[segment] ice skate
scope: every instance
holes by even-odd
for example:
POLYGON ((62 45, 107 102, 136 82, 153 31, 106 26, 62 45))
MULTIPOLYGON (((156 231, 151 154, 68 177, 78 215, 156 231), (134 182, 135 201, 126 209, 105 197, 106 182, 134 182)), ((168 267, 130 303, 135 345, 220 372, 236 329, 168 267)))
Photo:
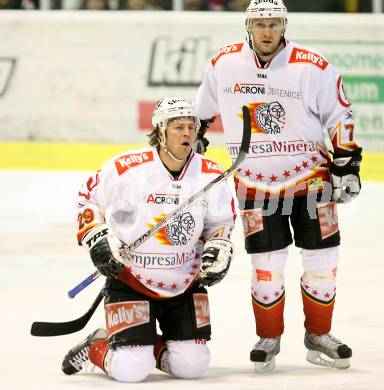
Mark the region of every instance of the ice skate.
POLYGON ((65 374, 70 375, 75 374, 85 368, 89 363, 89 354, 88 356, 90 346, 95 340, 102 339, 106 339, 107 334, 105 329, 97 329, 81 342, 70 350, 65 357, 62 363, 62 370, 65 374))
POLYGON ((321 335, 318 335, 307 332, 305 334, 304 343, 308 351, 306 359, 309 362, 313 364, 340 369, 346 369, 350 367, 350 363, 349 359, 352 355, 352 350, 345 344, 329 333, 321 335))
POLYGON ((256 372, 261 373, 269 372, 275 368, 275 357, 280 351, 280 336, 275 338, 261 338, 255 345, 253 349, 250 354, 250 360, 254 363, 256 372))

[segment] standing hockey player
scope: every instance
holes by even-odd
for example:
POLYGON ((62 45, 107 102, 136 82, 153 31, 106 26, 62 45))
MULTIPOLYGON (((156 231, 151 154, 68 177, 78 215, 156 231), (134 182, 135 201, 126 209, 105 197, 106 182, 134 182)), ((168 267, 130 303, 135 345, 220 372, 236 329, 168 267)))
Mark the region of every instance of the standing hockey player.
MULTIPOLYGON (((287 40, 284 35, 287 27, 287 9, 281 0, 251 0, 246 12, 246 29, 249 37, 244 41, 225 46, 210 62, 195 99, 199 117, 205 125, 220 112, 224 128, 225 140, 231 156, 235 158, 238 152, 241 130, 241 106, 248 105, 252 119, 252 135, 250 153, 235 177, 235 183, 244 229, 246 251, 250 253, 253 267, 252 298, 257 334, 260 338, 249 355, 257 371, 267 371, 274 368, 276 355, 280 352, 280 338, 284 329, 283 311, 285 298, 284 271, 288 254, 288 246, 293 242, 289 225, 293 228, 295 245, 301 248, 304 272, 300 280, 305 320, 305 345, 308 350, 307 359, 310 363, 347 369, 352 352, 349 347, 330 334, 336 291, 336 273, 339 256, 338 248, 340 239, 335 203, 345 203, 357 196, 360 190, 359 169, 362 149, 354 142, 354 125, 351 106, 344 94, 342 80, 338 70, 317 51, 287 40), (333 160, 328 154, 323 131, 327 131, 333 146, 333 160)), ((205 145, 204 130, 199 130, 200 148, 205 145)))
POLYGON ((78 243, 87 249, 96 268, 108 278, 104 292, 106 329, 97 329, 78 345, 70 350, 63 361, 62 370, 69 375, 79 372, 90 362, 104 370, 107 375, 121 382, 142 382, 156 367, 179 378, 197 378, 203 376, 208 367, 210 354, 206 343, 211 333, 208 298, 205 286, 210 286, 220 281, 227 274, 233 253, 233 247, 229 239, 234 220, 233 201, 230 186, 225 182, 218 184, 194 202, 189 209, 149 238, 126 258, 121 255, 126 243, 130 243, 219 175, 221 171, 217 164, 191 151, 196 137, 196 130, 200 125, 194 106, 182 98, 165 98, 158 102, 152 116, 153 131, 150 135, 150 147, 121 154, 114 158, 84 184, 78 197, 78 243), (156 320, 162 332, 162 337, 156 336, 156 320))

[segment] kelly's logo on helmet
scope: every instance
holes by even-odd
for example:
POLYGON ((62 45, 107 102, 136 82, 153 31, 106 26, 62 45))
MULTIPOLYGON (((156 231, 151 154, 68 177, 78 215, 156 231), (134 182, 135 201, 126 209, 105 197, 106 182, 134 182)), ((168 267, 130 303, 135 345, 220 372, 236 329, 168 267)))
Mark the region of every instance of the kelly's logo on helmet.
POLYGON ((224 87, 223 92, 226 94, 249 94, 254 95, 256 94, 265 95, 266 92, 265 85, 263 84, 241 83, 237 83, 232 87, 224 87))
MULTIPOLYGON (((265 103, 252 103, 248 105, 249 111, 250 109, 252 131, 253 133, 276 134, 280 134, 286 123, 285 112, 284 108, 280 103, 276 101, 277 102, 265 103)), ((238 114, 241 119, 242 119, 242 114, 238 114)))

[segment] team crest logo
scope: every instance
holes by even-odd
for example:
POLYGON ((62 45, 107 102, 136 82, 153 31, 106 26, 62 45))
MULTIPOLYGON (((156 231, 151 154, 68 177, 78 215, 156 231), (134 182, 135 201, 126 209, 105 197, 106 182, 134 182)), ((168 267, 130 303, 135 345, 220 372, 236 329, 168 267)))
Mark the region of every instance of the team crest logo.
MULTIPOLYGON (((154 237, 159 240, 162 245, 176 245, 180 246, 182 245, 186 245, 188 241, 192 236, 194 232, 195 222, 193 216, 188 212, 178 216, 169 224, 155 233, 154 237)), ((161 217, 155 218, 155 222, 157 223, 163 219, 164 215, 159 216, 161 217)), ((148 225, 151 229, 154 225, 149 224, 148 225)))
POLYGON ((260 105, 254 112, 255 121, 259 126, 265 134, 277 134, 281 133, 281 130, 285 124, 285 111, 281 104, 277 102, 273 102, 260 105))
POLYGON ((286 120, 285 115, 285 111, 283 107, 280 103, 275 101, 270 103, 251 103, 249 106, 251 117, 252 133, 276 134, 280 134, 282 130, 285 126, 286 120))

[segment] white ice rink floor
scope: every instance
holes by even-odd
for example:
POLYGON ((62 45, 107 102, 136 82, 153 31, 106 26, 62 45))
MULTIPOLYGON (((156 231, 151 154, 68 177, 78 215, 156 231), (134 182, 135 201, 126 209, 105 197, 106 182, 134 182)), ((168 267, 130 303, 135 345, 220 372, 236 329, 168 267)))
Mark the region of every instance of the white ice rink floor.
POLYGON ((384 281, 384 215, 383 210, 384 184, 364 183, 361 195, 351 205, 339 207, 339 218, 342 236, 341 259, 338 270, 338 287, 332 332, 353 348, 352 367, 344 372, 310 365, 305 359, 306 352, 303 342, 303 317, 299 284, 301 264, 298 249, 291 247, 286 272, 286 291, 285 332, 275 372, 262 376, 255 374, 248 354, 256 339, 250 297, 250 260, 243 249, 240 226, 238 222, 234 235, 237 252, 228 276, 222 283, 209 289, 213 338, 209 344, 212 356, 210 369, 204 379, 188 381, 177 380, 156 370, 143 384, 120 384, 108 378, 99 369, 92 374, 64 375, 60 368, 62 359, 68 350, 96 327, 103 325, 102 305, 83 331, 71 335, 49 338, 30 337, 30 326, 33 321, 67 321, 81 316, 88 308, 102 285, 101 278, 72 301, 66 297, 67 291, 94 270, 84 250, 76 245, 73 206, 79 183, 87 177, 87 173, 77 173, 0 171, 0 300, 1 304, 0 339, 0 388, 5 390, 22 389, 56 390, 119 389, 246 389, 371 390, 384 390, 384 312, 382 300, 384 281))

